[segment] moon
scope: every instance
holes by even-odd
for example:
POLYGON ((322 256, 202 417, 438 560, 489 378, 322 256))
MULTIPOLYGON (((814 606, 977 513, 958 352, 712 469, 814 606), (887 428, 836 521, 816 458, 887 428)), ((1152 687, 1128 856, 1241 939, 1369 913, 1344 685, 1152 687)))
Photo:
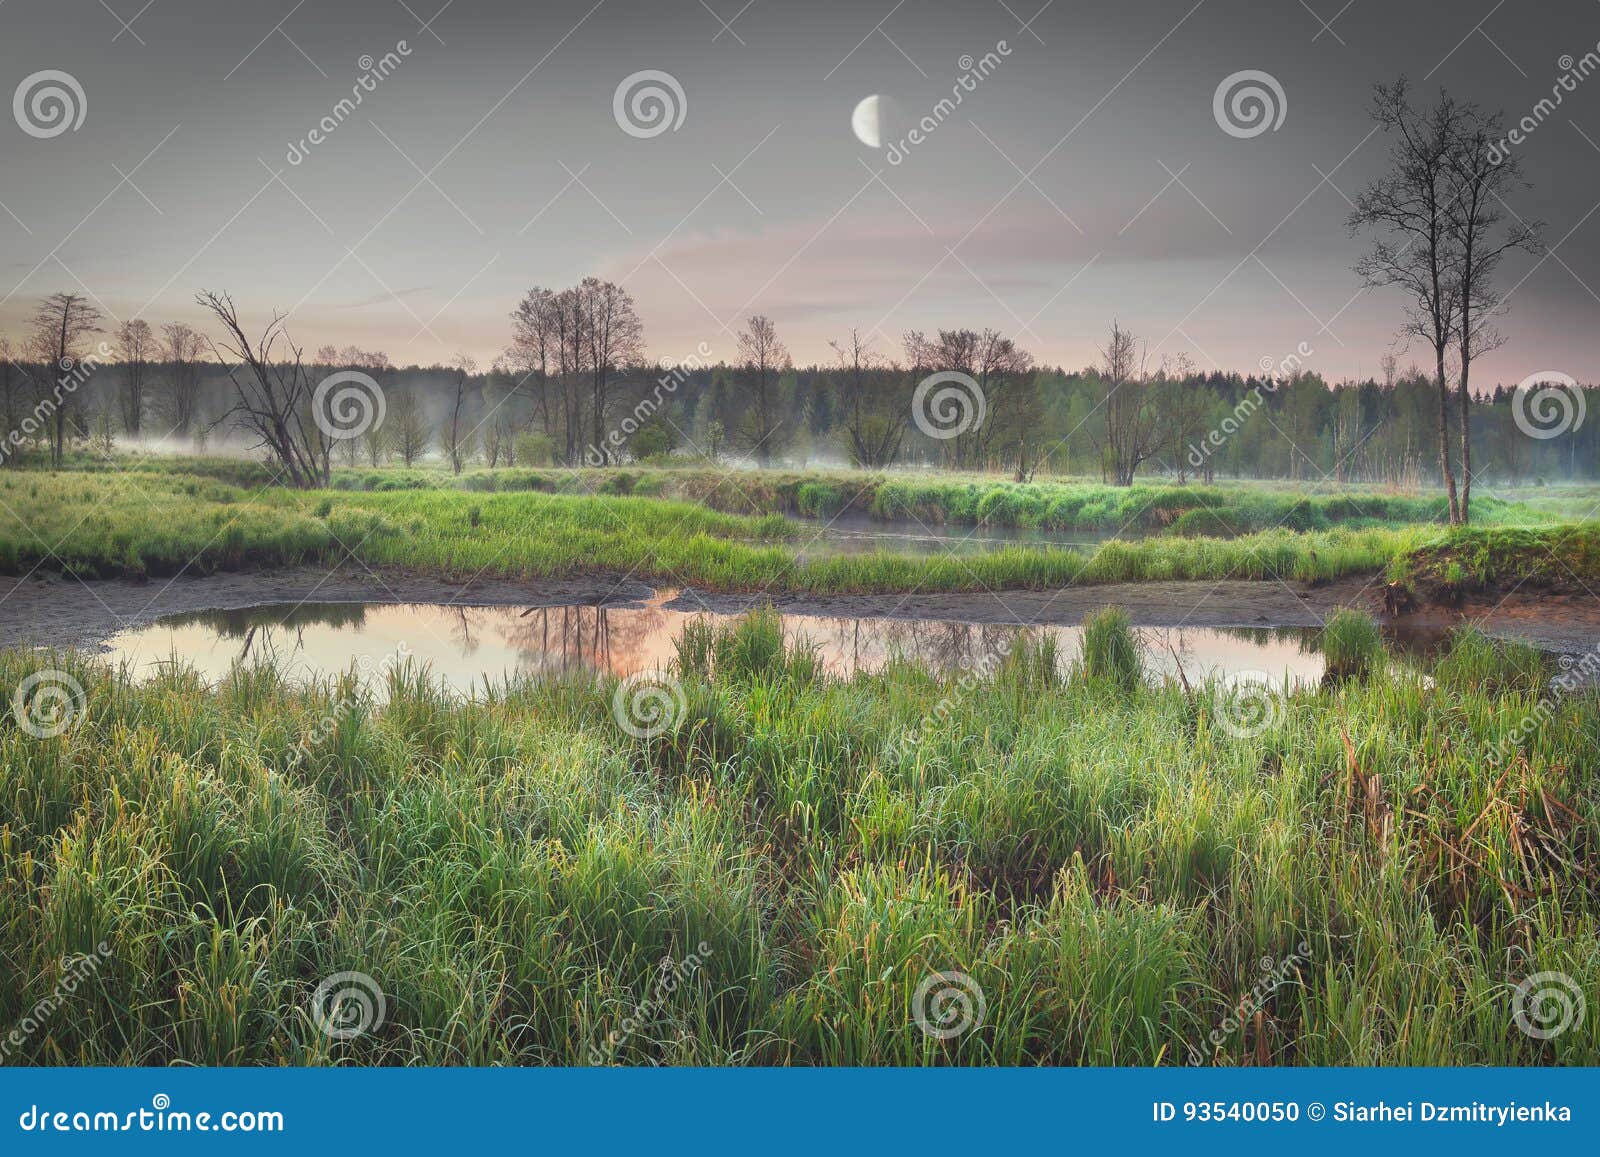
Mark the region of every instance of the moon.
POLYGON ((873 94, 864 98, 855 106, 851 118, 851 126, 855 135, 863 144, 876 149, 882 147, 882 113, 881 106, 883 98, 878 94, 873 94))

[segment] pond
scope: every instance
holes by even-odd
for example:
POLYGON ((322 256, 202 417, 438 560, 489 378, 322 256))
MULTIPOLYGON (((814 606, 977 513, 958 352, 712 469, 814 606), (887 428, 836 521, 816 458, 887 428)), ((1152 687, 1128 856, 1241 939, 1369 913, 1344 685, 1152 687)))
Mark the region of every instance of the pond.
MULTIPOLYGON (((587 672, 625 675, 666 666, 674 656, 673 640, 696 613, 667 607, 675 592, 663 592, 647 606, 510 607, 431 604, 305 603, 179 614, 110 637, 107 658, 145 677, 175 659, 213 681, 224 677, 236 661, 270 659, 295 680, 332 676, 351 670, 373 677, 405 660, 426 664, 434 678, 463 695, 509 678, 587 672)), ((783 620, 786 637, 814 646, 828 669, 839 676, 880 669, 889 658, 902 658, 948 674, 984 669, 1022 628, 946 621, 787 615, 783 620)), ((1146 662, 1153 675, 1176 674, 1180 662, 1189 680, 1251 672, 1297 683, 1320 680, 1323 667, 1315 629, 1247 629, 1143 628, 1146 662)), ((1061 664, 1070 664, 1078 653, 1081 627, 1044 625, 1031 632, 1056 635, 1061 664)))

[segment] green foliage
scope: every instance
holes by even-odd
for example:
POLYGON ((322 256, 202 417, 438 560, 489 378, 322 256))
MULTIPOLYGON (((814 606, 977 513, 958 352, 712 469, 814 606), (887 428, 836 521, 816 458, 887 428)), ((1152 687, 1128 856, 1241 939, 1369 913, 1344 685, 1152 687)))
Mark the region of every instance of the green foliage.
POLYGON ((1143 676, 1143 663, 1140 644, 1126 611, 1115 607, 1107 607, 1089 616, 1083 623, 1081 641, 1081 669, 1088 678, 1102 680, 1130 694, 1137 687, 1143 676))
POLYGON ((1335 679, 1364 679, 1383 664, 1384 653, 1382 635, 1376 623, 1366 613, 1348 608, 1337 608, 1328 617, 1323 627, 1321 643, 1326 672, 1335 679))
POLYGON ((62 982, 63 958, 107 944, 108 956, 7 1059, 23 1064, 1031 1064, 1574 1065, 1600 1062, 1600 1030, 1592 1017, 1545 1041, 1512 1030, 1515 982, 1532 971, 1562 971, 1587 993, 1600 986, 1600 905, 1585 866, 1600 832, 1589 782, 1600 697, 1572 693, 1520 731, 1535 702, 1514 659, 1503 670, 1467 635, 1432 685, 1381 664, 1363 681, 1293 690, 1273 730, 1239 737, 1193 726, 1189 697, 1167 682, 1130 696, 1110 678, 1054 680, 1055 661, 1025 638, 979 683, 902 665, 843 681, 799 665, 808 651, 761 611, 728 628, 692 625, 678 642, 682 706, 667 734, 636 740, 616 726, 610 680, 511 682, 464 702, 412 667, 395 671, 378 699, 347 679, 296 687, 271 667, 243 667, 213 688, 179 667, 141 684, 82 656, 0 652, 0 687, 50 666, 83 684, 84 711, 63 735, 41 740, 0 719, 0 1023, 17 1025, 62 982), (351 969, 373 976, 388 998, 386 1024, 344 1043, 324 1037, 305 1011, 320 980, 351 969), (938 972, 963 972, 984 991, 983 1024, 947 1041, 917 1028, 917 991, 938 972), (1266 959, 1290 963, 1256 1019, 1234 1017, 1266 959), (693 957, 670 990, 658 986, 661 960, 693 957), (1515 734, 1520 758, 1487 768, 1515 734))

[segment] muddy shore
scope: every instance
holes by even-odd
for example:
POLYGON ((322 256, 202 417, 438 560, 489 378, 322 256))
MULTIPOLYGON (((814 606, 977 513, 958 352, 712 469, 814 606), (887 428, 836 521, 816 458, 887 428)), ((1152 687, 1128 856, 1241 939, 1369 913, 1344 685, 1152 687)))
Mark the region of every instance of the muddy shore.
MULTIPOLYGON (((788 614, 852 618, 926 619, 984 624, 1074 624, 1106 604, 1125 608, 1136 625, 1155 627, 1316 627, 1335 606, 1359 606, 1387 626, 1437 628, 1476 618, 1492 633, 1525 639, 1547 649, 1574 652, 1600 645, 1600 599, 1528 590, 1513 592, 1509 598, 1469 600, 1459 607, 1433 607, 1395 618, 1384 614, 1379 578, 1356 576, 1321 585, 1254 581, 1121 583, 1040 591, 858 595, 765 595, 721 594, 691 589, 660 593, 666 609, 734 613, 765 602, 788 614)), ((620 576, 602 574, 530 581, 483 579, 463 583, 392 571, 371 572, 359 567, 330 572, 309 568, 199 576, 143 582, 124 580, 78 581, 55 576, 0 580, 0 646, 97 647, 112 635, 174 613, 306 602, 437 603, 470 606, 649 605, 659 594, 650 584, 620 576)))

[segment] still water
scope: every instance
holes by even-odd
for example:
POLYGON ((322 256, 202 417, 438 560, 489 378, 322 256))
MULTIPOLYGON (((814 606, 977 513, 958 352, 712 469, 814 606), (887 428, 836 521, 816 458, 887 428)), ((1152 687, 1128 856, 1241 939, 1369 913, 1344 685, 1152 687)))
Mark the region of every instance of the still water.
MULTIPOLYGON (((624 675, 665 666, 674 656, 673 643, 684 623, 698 615, 660 605, 673 597, 669 591, 647 606, 526 608, 413 604, 311 603, 180 614, 111 637, 108 658, 146 677, 174 659, 214 681, 226 675, 236 661, 269 659, 299 681, 352 671, 375 676, 404 659, 426 664, 435 679, 463 694, 512 677, 588 672, 624 675)), ((783 617, 786 637, 814 646, 828 668, 839 676, 878 669, 890 658, 903 658, 946 673, 978 668, 1020 628, 944 621, 793 616, 783 617)), ((1297 682, 1318 681, 1324 669, 1314 630, 1143 628, 1147 666, 1157 675, 1177 673, 1179 662, 1189 680, 1248 671, 1297 682)), ((1077 656, 1081 627, 1043 626, 1031 630, 1055 635, 1063 666, 1077 656)))

